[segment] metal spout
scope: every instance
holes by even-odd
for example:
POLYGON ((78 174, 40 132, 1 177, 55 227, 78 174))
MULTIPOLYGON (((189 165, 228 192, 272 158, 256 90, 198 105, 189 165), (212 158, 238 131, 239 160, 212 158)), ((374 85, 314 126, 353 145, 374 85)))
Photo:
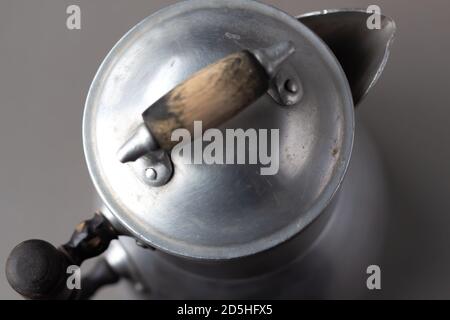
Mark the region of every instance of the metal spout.
POLYGON ((380 29, 369 29, 366 22, 373 13, 369 13, 365 10, 353 10, 337 9, 335 10, 326 10, 304 14, 296 18, 320 37, 331 49, 343 68, 348 80, 352 93, 355 106, 357 106, 374 85, 379 78, 386 64, 389 54, 391 45, 394 39, 396 28, 395 22, 390 18, 380 14, 380 29))

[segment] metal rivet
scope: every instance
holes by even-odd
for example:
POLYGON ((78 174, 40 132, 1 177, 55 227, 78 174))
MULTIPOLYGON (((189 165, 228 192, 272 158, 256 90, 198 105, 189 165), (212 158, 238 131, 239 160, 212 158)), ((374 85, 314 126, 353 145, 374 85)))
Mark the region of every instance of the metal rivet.
POLYGON ((285 89, 291 93, 297 93, 299 89, 299 88, 296 82, 295 82, 290 79, 288 79, 285 83, 285 89))
POLYGON ((145 175, 147 179, 152 180, 156 180, 157 176, 157 173, 155 169, 153 168, 147 168, 145 171, 145 175))

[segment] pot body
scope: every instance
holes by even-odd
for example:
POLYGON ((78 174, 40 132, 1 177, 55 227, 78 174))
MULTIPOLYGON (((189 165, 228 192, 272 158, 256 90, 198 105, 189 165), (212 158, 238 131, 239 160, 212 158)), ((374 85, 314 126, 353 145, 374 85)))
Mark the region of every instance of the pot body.
MULTIPOLYGON (((346 61, 339 50, 332 51, 333 43, 316 25, 307 26, 287 14, 256 2, 235 0, 219 1, 194 0, 169 7, 144 20, 119 41, 102 64, 91 87, 86 104, 83 126, 85 152, 90 173, 105 205, 102 212, 125 237, 113 243, 106 256, 109 263, 118 273, 139 284, 143 297, 157 299, 342 298, 359 297, 367 292, 367 267, 376 263, 389 207, 383 169, 375 147, 361 124, 354 130, 354 103, 351 90, 362 79, 372 79, 365 67, 356 79, 345 74, 340 61, 346 61), (274 176, 261 176, 253 166, 186 166, 177 155, 171 157, 174 172, 169 183, 159 187, 149 186, 141 177, 143 169, 156 167, 150 156, 125 166, 116 159, 116 151, 142 121, 138 116, 150 104, 197 71, 227 55, 241 50, 265 48, 281 40, 292 41, 297 50, 280 73, 300 86, 302 95, 298 104, 280 107, 270 95, 265 95, 244 111, 220 126, 219 130, 230 128, 280 129, 280 171, 274 176)), ((382 60, 371 59, 379 75, 386 58, 385 41, 375 41, 382 60)), ((364 18, 358 13, 358 24, 364 18)), ((351 19, 346 21, 352 25, 357 24, 351 19)), ((354 95, 358 103, 361 95, 354 95)))
POLYGON ((369 265, 376 264, 381 250, 383 236, 390 207, 384 170, 376 148, 360 121, 356 129, 354 150, 346 178, 331 204, 313 223, 294 238, 272 249, 259 254, 238 259, 212 261, 208 260, 193 260, 170 255, 157 250, 145 249, 137 245, 132 237, 123 237, 111 246, 106 256, 109 262, 116 270, 139 284, 140 292, 131 290, 129 294, 152 299, 236 299, 313 298, 356 298, 366 296, 369 292, 366 285, 367 275, 366 270, 369 265))

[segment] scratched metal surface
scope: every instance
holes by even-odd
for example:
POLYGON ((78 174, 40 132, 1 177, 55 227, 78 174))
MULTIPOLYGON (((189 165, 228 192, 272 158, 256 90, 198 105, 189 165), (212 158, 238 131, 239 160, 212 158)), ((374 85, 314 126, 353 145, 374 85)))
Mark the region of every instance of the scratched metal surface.
MULTIPOLYGON (((0 159, 0 265, 4 265, 7 255, 15 244, 27 238, 43 238, 57 244, 67 240, 77 222, 92 215, 94 191, 85 165, 81 141, 81 119, 86 93, 99 64, 117 40, 136 23, 156 10, 175 1, 159 0, 116 0, 76 1, 82 9, 82 30, 70 31, 65 28, 66 7, 74 2, 66 0, 1 0, 0 5, 0 159)), ((367 298, 450 298, 450 255, 448 233, 450 226, 450 142, 450 114, 448 88, 450 38, 448 38, 450 2, 443 0, 368 0, 265 0, 264 2, 278 7, 294 15, 326 8, 363 8, 371 4, 378 4, 384 13, 394 18, 398 27, 397 37, 386 69, 380 81, 360 106, 358 119, 363 121, 379 146, 389 177, 390 191, 396 206, 390 220, 383 260, 374 262, 382 267, 382 291, 376 293, 368 292, 367 298)), ((126 298, 123 284, 118 287, 103 289, 97 298, 126 298)), ((3 271, 0 275, 0 298, 8 299, 20 298, 8 287, 3 271)))

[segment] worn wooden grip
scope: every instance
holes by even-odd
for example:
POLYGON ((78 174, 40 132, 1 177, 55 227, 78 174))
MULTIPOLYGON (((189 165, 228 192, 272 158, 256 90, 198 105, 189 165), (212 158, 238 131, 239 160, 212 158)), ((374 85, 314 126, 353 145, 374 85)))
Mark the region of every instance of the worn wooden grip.
POLYGON ((179 128, 185 128, 192 133, 194 121, 202 121, 202 126, 204 130, 218 126, 235 115, 240 111, 251 104, 267 91, 269 83, 269 79, 265 71, 253 55, 245 50, 228 56, 204 68, 183 83, 177 86, 154 104, 143 113, 143 119, 162 149, 169 150, 179 141, 171 141, 172 132, 179 128))

